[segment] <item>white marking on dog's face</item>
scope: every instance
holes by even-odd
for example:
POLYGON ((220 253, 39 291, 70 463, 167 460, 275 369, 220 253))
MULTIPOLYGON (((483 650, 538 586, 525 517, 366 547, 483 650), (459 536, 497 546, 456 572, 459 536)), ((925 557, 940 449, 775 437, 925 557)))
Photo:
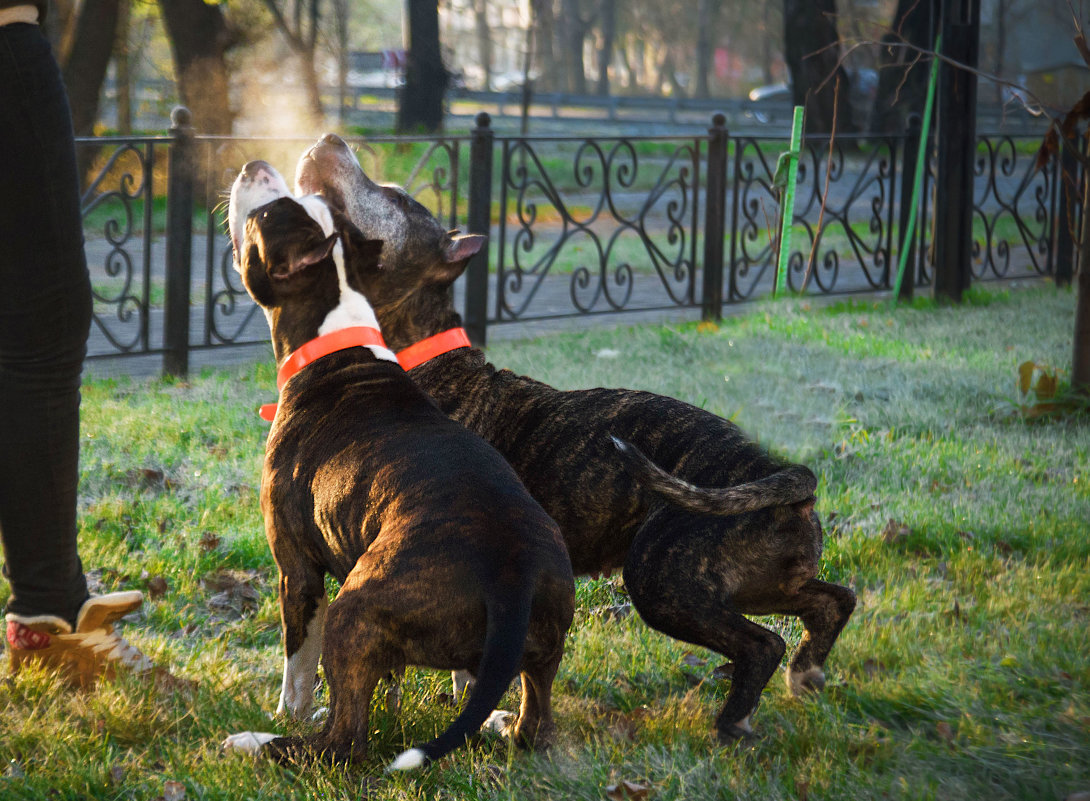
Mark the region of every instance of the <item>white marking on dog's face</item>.
POLYGON ((235 750, 251 755, 256 755, 264 745, 280 736, 272 733, 247 731, 230 735, 220 744, 224 750, 235 750))
POLYGON ((328 604, 328 600, 323 593, 311 619, 307 624, 305 637, 302 647, 294 654, 285 657, 282 687, 277 714, 289 713, 294 719, 301 720, 308 716, 312 707, 314 682, 322 647, 322 635, 328 604))
MULTIPOLYGON (((329 312, 317 331, 320 336, 345 328, 363 326, 379 329, 380 327, 372 306, 363 294, 349 286, 344 258, 343 243, 338 240, 334 246, 332 254, 336 267, 340 292, 339 304, 329 312)), ((332 216, 326 201, 318 195, 308 195, 297 200, 313 219, 320 224, 328 237, 333 231, 332 216)), ((370 349, 378 359, 397 362, 397 356, 387 348, 370 345, 370 349)))
POLYGON ((252 161, 244 165, 232 185, 229 204, 228 221, 234 252, 234 265, 236 270, 240 269, 240 255, 242 240, 246 219, 253 210, 280 197, 290 196, 291 193, 284 179, 275 168, 263 161, 252 161))

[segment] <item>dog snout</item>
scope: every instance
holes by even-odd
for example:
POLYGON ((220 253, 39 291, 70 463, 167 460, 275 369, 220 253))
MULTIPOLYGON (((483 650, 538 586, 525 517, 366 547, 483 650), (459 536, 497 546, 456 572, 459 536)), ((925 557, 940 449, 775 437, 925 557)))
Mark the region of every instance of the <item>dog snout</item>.
POLYGON ((320 142, 322 144, 339 147, 343 147, 347 148, 347 145, 345 141, 335 133, 327 133, 321 137, 320 142))
POLYGON ((266 186, 273 182, 275 172, 268 162, 261 160, 255 160, 249 162, 244 165, 241 171, 241 176, 244 180, 254 184, 266 186))

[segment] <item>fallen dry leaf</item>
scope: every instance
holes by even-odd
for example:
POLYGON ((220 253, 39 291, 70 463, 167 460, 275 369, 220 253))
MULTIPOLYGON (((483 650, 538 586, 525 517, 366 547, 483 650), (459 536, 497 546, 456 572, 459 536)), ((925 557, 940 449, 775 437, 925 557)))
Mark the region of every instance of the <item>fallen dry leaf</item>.
POLYGON ((164 489, 169 483, 163 471, 155 468, 135 468, 126 471, 122 477, 124 483, 130 487, 142 489, 164 489))
POLYGON ((260 584, 260 574, 255 570, 219 570, 204 575, 201 579, 201 584, 209 592, 220 592, 229 590, 241 584, 253 587, 260 584))
POLYGON ((702 667, 706 665, 706 661, 691 652, 687 652, 682 656, 681 663, 682 665, 690 667, 702 667))
POLYGON ((161 576, 152 576, 147 581, 147 589, 149 597, 153 600, 161 598, 168 592, 169 586, 165 578, 161 576))
POLYGON ((882 532, 882 537, 883 541, 890 544, 904 540, 913 532, 908 525, 890 518, 882 532))
POLYGON ((936 732, 941 739, 948 743, 952 743, 954 739, 954 733, 952 728, 948 722, 941 721, 936 724, 936 732))
POLYGON ((185 786, 180 782, 168 780, 164 784, 163 795, 164 801, 184 801, 186 794, 185 786))
POLYGON ((203 531, 199 541, 199 548, 206 553, 214 550, 220 545, 220 537, 209 531, 203 531))
POLYGON ((879 673, 887 671, 884 664, 873 659, 866 659, 863 665, 863 672, 868 678, 872 678, 879 673))
POLYGON ((642 706, 625 713, 613 707, 603 710, 604 726, 609 733, 617 740, 636 740, 641 722, 647 718, 650 713, 648 707, 642 706))
POLYGON ((636 783, 623 780, 619 784, 607 786, 605 790, 606 797, 614 801, 623 801, 644 799, 649 797, 650 789, 649 785, 636 783))
POLYGON ((218 614, 234 617, 241 617, 257 608, 260 597, 258 590, 253 585, 258 583, 258 575, 256 571, 223 570, 207 574, 200 581, 206 590, 215 593, 207 602, 208 607, 218 614))

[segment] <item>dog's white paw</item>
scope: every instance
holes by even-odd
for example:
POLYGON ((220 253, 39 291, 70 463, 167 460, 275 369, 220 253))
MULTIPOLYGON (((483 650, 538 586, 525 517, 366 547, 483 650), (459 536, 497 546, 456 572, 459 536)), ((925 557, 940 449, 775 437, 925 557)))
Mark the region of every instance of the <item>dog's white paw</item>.
POLYGON ((510 725, 514 720, 516 716, 511 712, 503 710, 494 710, 486 721, 481 725, 481 730, 494 732, 501 735, 505 733, 510 725))
POLYGON ((247 731, 230 735, 221 743, 221 748, 228 751, 234 750, 255 756, 264 745, 279 736, 272 733, 247 731))
POLYGON ((787 687, 793 696, 798 697, 819 692, 824 689, 826 679, 823 670, 819 667, 812 667, 804 671, 796 672, 789 667, 786 671, 785 676, 787 687))

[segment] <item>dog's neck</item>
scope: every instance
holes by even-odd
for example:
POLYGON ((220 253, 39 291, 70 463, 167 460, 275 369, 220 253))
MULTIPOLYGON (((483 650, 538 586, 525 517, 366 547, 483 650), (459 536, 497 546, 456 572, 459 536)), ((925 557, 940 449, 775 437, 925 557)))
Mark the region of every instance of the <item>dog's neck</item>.
MULTIPOLYGON (((290 355, 311 340, 346 328, 366 327, 380 329, 374 310, 363 294, 349 287, 342 246, 339 240, 334 247, 332 254, 337 273, 338 285, 333 308, 329 310, 329 301, 314 303, 314 298, 267 311, 277 365, 282 366, 290 355), (323 307, 329 311, 322 312, 323 307)), ((376 359, 397 362, 395 353, 387 347, 367 346, 376 359)))
POLYGON ((411 294, 387 306, 380 306, 377 311, 388 344, 395 352, 410 347, 429 337, 463 325, 461 316, 455 311, 447 289, 428 286, 416 290, 411 294))

